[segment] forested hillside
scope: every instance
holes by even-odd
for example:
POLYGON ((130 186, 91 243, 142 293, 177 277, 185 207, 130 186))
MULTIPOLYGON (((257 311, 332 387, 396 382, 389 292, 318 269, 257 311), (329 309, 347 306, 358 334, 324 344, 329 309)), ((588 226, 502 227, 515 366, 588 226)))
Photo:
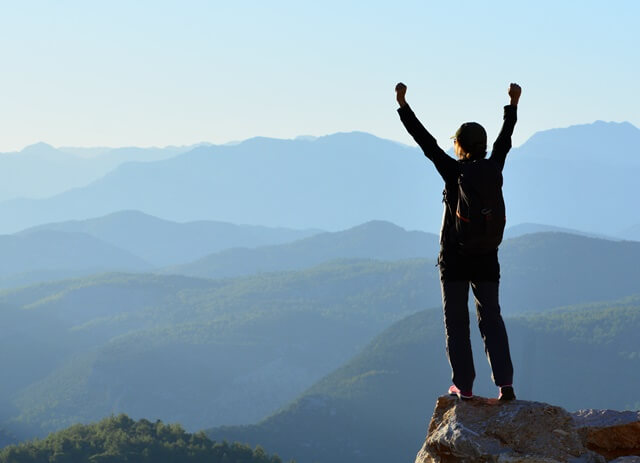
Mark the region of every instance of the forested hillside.
POLYGON ((134 421, 124 414, 107 418, 97 423, 88 425, 76 425, 62 431, 54 433, 43 439, 8 447, 0 451, 0 463, 42 463, 46 462, 69 463, 89 462, 112 463, 129 462, 146 463, 281 463, 281 459, 276 455, 268 455, 261 447, 251 448, 243 444, 211 441, 201 432, 189 435, 179 424, 165 424, 160 421, 152 422, 145 420, 134 421))
MULTIPOLYGON (((271 417, 254 426, 216 428, 207 432, 214 439, 238 439, 244 442, 259 442, 283 456, 294 458, 303 463, 316 461, 381 463, 391 461, 410 461, 422 444, 436 398, 445 393, 450 383, 450 370, 445 357, 442 318, 439 309, 417 313, 395 324, 371 342, 361 354, 316 384, 297 400, 271 417)), ((570 409, 589 408, 640 409, 640 395, 636 385, 640 383, 640 296, 615 302, 572 307, 527 316, 511 317, 506 320, 515 370, 515 388, 519 398, 553 403, 570 409)), ((473 393, 491 397, 497 396, 497 388, 491 384, 490 374, 476 328, 472 330, 477 376, 473 393)))
POLYGON ((356 353, 371 337, 397 319, 414 312, 431 292, 437 299, 438 283, 425 274, 425 267, 417 262, 391 263, 356 261, 330 264, 299 272, 276 274, 232 280, 204 280, 184 277, 116 274, 47 284, 0 293, 0 349, 8 354, 0 358, 2 369, 17 372, 0 383, 2 420, 35 427, 38 433, 59 429, 78 420, 93 421, 111 413, 125 412, 134 417, 161 418, 180 422, 192 430, 212 424, 250 423, 272 412, 356 353))
MULTIPOLYGON (((92 422, 111 413, 128 412, 132 417, 178 421, 191 430, 218 425, 254 423, 278 409, 357 353, 373 336, 405 316, 441 304, 438 275, 434 260, 414 259, 390 262, 368 260, 336 261, 300 271, 267 273, 239 278, 212 280, 171 275, 111 274, 44 284, 0 292, 0 348, 7 354, 0 359, 0 367, 13 372, 0 383, 0 423, 10 430, 25 426, 36 434, 59 429, 77 421, 92 422)), ((505 315, 551 308, 558 305, 601 300, 638 292, 640 243, 607 241, 558 233, 531 234, 505 242, 502 252, 502 305, 505 315)))

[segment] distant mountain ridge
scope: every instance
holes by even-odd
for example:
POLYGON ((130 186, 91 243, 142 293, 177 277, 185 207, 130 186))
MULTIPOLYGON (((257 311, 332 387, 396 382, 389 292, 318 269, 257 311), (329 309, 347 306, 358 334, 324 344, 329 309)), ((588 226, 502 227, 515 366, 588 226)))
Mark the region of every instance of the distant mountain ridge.
POLYGON ((507 227, 504 233, 504 239, 514 238, 528 234, 544 232, 557 232, 570 234, 594 238, 618 241, 621 240, 621 236, 612 236, 590 233, 579 230, 542 224, 528 223, 524 223, 507 227))
MULTIPOLYGON (((212 222, 178 224, 131 211, 119 213, 85 221, 50 224, 0 238, 10 246, 0 251, 6 269, 3 274, 0 267, 0 286, 24 285, 32 282, 86 275, 103 271, 156 271, 167 274, 179 274, 204 278, 225 278, 269 272, 301 270, 338 259, 372 259, 383 260, 422 259, 435 260, 439 251, 438 236, 423 232, 406 230, 388 222, 373 221, 339 232, 301 231, 242 226, 212 222), (188 260, 191 255, 197 259, 189 263, 162 268, 163 264, 188 260), (58 260, 46 257, 51 253, 44 249, 51 249, 58 260), (78 246, 74 240, 84 236, 82 244, 78 246), (11 243, 31 243, 20 248, 11 243), (98 249, 119 249, 117 253, 98 249)), ((549 306, 550 301, 561 304, 608 299, 618 294, 631 294, 637 272, 635 262, 640 260, 640 243, 608 240, 558 232, 524 233, 513 239, 506 239, 500 248, 505 302, 518 301, 517 311, 534 310, 549 306), (563 295, 549 299, 549 287, 561 289, 563 295), (584 287, 580 281, 593 281, 584 287)), ((548 228, 544 226, 524 225, 515 229, 514 234, 548 228)), ((437 267, 429 271, 437 280, 437 267)))
POLYGON ((640 223, 639 223, 620 231, 618 234, 623 238, 636 241, 640 241, 640 223))
MULTIPOLYGON (((605 300, 635 293, 640 276, 640 242, 612 240, 568 233, 548 231, 522 234, 504 241, 500 248, 502 303, 503 309, 515 312, 536 311, 556 306, 598 300, 605 300)), ((208 256, 193 263, 164 269, 162 273, 174 273, 205 278, 224 278, 257 273, 291 271, 325 263, 334 259, 349 259, 360 258, 384 260, 403 259, 418 259, 433 280, 438 281, 438 270, 435 264, 439 247, 438 238, 434 235, 422 232, 409 232, 387 222, 375 221, 340 232, 323 233, 288 244, 250 249, 232 249, 208 256)), ((430 303, 439 304, 439 292, 430 303)))
MULTIPOLYGON (((147 163, 126 163, 90 185, 43 200, 15 200, 0 203, 0 214, 5 218, 1 230, 12 231, 43 223, 85 218, 131 208, 177 221, 207 219, 295 228, 345 229, 372 220, 387 220, 409 229, 437 231, 440 222, 442 181, 417 147, 409 147, 364 133, 333 134, 315 139, 279 140, 260 137, 229 146, 202 146, 169 159, 147 163)), ((505 193, 509 223, 536 222, 601 234, 612 234, 640 222, 640 214, 628 198, 640 174, 638 129, 630 124, 598 123, 541 132, 510 153, 505 170, 505 193)))
POLYGON ((20 286, 43 280, 58 280, 75 276, 118 270, 132 272, 149 270, 153 267, 143 259, 127 251, 84 233, 66 233, 49 230, 40 230, 20 235, 0 235, 0 288, 12 286, 20 286))
MULTIPOLYGON (((0 287, 18 286, 40 281, 83 276, 106 271, 150 271, 206 278, 227 278, 277 272, 304 270, 315 266, 346 259, 373 259, 381 261, 418 260, 428 267, 430 277, 437 281, 438 271, 434 264, 439 251, 438 236, 424 232, 409 231, 388 222, 373 221, 339 232, 302 231, 242 226, 212 222, 201 222, 180 224, 129 211, 86 221, 50 224, 0 238, 0 254, 3 258, 4 271, 0 265, 0 287), (176 262, 182 264, 167 267, 161 264, 176 262), (189 263, 180 263, 190 257, 197 258, 189 263)), ((640 276, 637 264, 640 259, 640 242, 611 240, 558 232, 526 233, 504 241, 500 248, 503 300, 505 309, 519 312, 572 303, 605 300, 621 295, 633 294, 640 276)))
POLYGON ((614 241, 556 232, 546 232, 525 235, 505 241, 499 251, 501 267, 501 298, 505 309, 507 302, 516 306, 508 308, 514 312, 535 311, 560 306, 597 301, 604 301, 636 294, 638 290, 637 282, 640 281, 640 242, 628 241, 614 241))
POLYGON ((216 254, 210 255, 191 263, 165 269, 162 273, 173 273, 208 278, 232 277, 267 272, 296 270, 314 266, 336 259, 361 259, 394 260, 422 258, 434 258, 439 252, 439 239, 437 235, 416 231, 407 231, 391 223, 382 221, 372 221, 340 232, 322 233, 287 244, 261 247, 253 249, 229 249, 216 254))
POLYGON ((178 223, 164 220, 134 211, 122 211, 111 215, 90 219, 41 225, 10 235, 0 235, 0 288, 24 286, 40 282, 87 276, 92 274, 108 272, 135 272, 156 270, 162 267, 190 262, 216 251, 241 246, 249 249, 260 246, 286 243, 317 234, 321 230, 299 230, 237 225, 221 222, 205 221, 178 223))
MULTIPOLYGON (((386 200, 377 198, 372 202, 372 193, 388 182, 393 172, 399 170, 402 174, 415 176, 415 168, 408 169, 405 162, 397 163, 398 157, 405 153, 404 158, 417 165, 420 160, 407 155, 407 148, 366 134, 357 133, 326 136, 313 141, 254 138, 233 146, 200 147, 175 158, 151 163, 127 163, 86 188, 72 190, 44 201, 11 201, 0 204, 0 212, 7 212, 4 229, 9 231, 11 221, 20 228, 42 223, 102 215, 125 209, 133 209, 177 221, 204 219, 295 228, 332 228, 339 224, 338 229, 345 228, 376 218, 374 211, 381 203, 392 203, 391 192, 386 200), (371 176, 365 184, 354 183, 354 177, 364 170, 371 176), (329 216, 328 227, 299 227, 295 224, 324 222, 329 216), (341 201, 351 205, 348 209, 339 206, 341 201), (336 196, 342 196, 340 202, 336 203, 336 196), (372 181, 378 187, 371 189, 372 181)), ((411 198, 417 199, 420 190, 414 190, 409 182, 411 198)))
POLYGON ((3 188, 0 192, 0 201, 21 198, 46 198, 74 188, 82 187, 98 179, 125 162, 150 162, 178 155, 192 149, 188 147, 144 148, 103 148, 96 150, 66 148, 56 148, 45 143, 37 143, 26 147, 21 152, 0 153, 0 184, 3 188), (92 152, 92 156, 81 156, 88 151, 92 152))
POLYGON ((591 124, 583 124, 560 128, 550 129, 536 133, 517 149, 521 157, 530 157, 534 159, 543 159, 568 160, 578 162, 586 161, 607 164, 612 163, 619 166, 640 166, 640 152, 638 148, 640 144, 640 129, 628 122, 614 122, 596 121, 591 124))
POLYGON ((281 244, 308 237, 320 232, 320 230, 297 230, 233 224, 216 221, 199 221, 180 223, 162 219, 137 211, 121 211, 104 216, 83 220, 44 224, 19 232, 16 236, 26 236, 36 231, 49 230, 62 232, 85 233, 140 257, 153 266, 162 266, 186 263, 211 253, 234 247, 244 247, 251 248, 273 244, 281 244))

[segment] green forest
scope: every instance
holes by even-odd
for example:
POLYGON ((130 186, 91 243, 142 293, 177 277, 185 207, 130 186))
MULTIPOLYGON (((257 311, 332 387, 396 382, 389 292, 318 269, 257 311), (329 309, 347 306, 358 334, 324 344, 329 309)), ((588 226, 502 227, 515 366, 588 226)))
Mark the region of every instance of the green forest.
POLYGON ((260 447, 251 448, 243 444, 211 441, 203 432, 187 433, 179 424, 165 424, 161 421, 151 422, 143 419, 135 421, 122 413, 91 425, 75 425, 65 430, 54 433, 43 439, 36 440, 5 448, 0 451, 0 463, 122 463, 126 462, 147 463, 280 463, 283 461, 276 455, 269 455, 260 447))

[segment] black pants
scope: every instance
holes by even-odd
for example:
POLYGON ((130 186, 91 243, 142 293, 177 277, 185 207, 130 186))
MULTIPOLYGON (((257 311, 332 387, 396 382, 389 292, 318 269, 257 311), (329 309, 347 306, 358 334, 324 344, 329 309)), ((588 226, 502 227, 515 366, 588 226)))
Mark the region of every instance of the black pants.
POLYGON ((499 269, 497 254, 485 256, 461 256, 456 253, 442 252, 440 258, 441 283, 446 339, 447 354, 452 370, 452 381, 462 391, 472 391, 475 374, 470 338, 468 302, 469 284, 474 296, 479 327, 484 343, 485 349, 492 371, 492 379, 497 386, 513 384, 513 368, 510 355, 507 333, 500 311, 499 300, 499 269))

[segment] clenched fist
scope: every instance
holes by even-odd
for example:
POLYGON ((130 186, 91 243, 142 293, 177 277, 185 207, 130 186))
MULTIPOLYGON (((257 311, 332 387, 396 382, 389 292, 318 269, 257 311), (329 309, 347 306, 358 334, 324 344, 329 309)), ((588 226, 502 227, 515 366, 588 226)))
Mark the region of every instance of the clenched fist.
POLYGON ((396 85, 395 89, 396 93, 396 98, 398 103, 401 107, 406 105, 406 101, 405 98, 407 87, 404 83, 401 82, 396 85))
POLYGON ((519 85, 515 83, 511 83, 508 90, 508 95, 510 96, 511 100, 511 105, 517 105, 519 101, 522 89, 519 85))

